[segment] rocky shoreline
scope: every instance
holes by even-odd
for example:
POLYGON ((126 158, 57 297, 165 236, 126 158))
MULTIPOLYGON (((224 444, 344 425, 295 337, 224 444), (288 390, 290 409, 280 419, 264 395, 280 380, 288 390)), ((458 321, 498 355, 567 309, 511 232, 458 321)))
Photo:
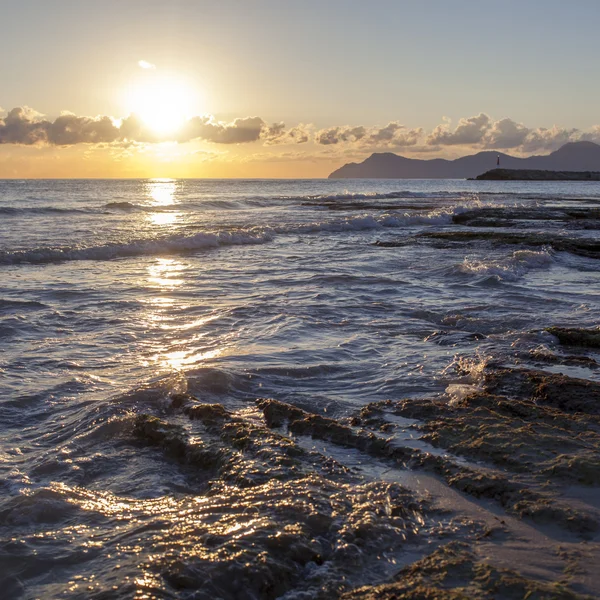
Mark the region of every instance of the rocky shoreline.
MULTIPOLYGON (((162 562, 159 573, 175 590, 196 590, 200 599, 246 591, 244 597, 295 597, 363 599, 424 598, 591 598, 600 580, 591 568, 600 558, 600 506, 594 498, 600 484, 600 383, 532 367, 456 364, 455 384, 448 387, 447 397, 411 398, 370 403, 348 417, 332 418, 271 398, 257 398, 255 407, 236 412, 185 393, 172 395, 163 417, 140 414, 132 424, 132 432, 141 444, 159 448, 177 462, 206 478, 206 500, 190 509, 184 524, 190 539, 211 540, 204 556, 190 552, 185 561, 179 556, 162 562), (222 535, 219 528, 206 525, 205 516, 217 507, 221 517, 244 532, 236 541, 222 535), (269 511, 269 505, 279 513, 275 521, 269 511)), ((600 345, 600 330, 556 327, 547 330, 566 353, 529 357, 540 363, 553 362, 554 366, 584 363, 591 369, 600 368, 594 356, 600 345)))

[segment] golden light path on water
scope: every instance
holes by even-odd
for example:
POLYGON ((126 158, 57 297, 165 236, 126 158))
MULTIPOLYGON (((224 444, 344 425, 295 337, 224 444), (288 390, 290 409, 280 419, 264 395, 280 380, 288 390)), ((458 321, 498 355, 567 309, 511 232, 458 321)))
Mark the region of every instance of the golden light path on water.
POLYGON ((152 205, 159 206, 165 206, 175 204, 175 197, 177 182, 171 179, 152 179, 147 184, 147 193, 152 205))
MULTIPOLYGON (((176 204, 177 181, 169 179, 153 179, 146 184, 146 193, 148 197, 149 204, 153 207, 169 207, 176 204)), ((160 226, 165 226, 173 224, 182 216, 181 212, 172 211, 166 212, 160 212, 150 213, 148 218, 153 225, 160 226)))
MULTIPOLYGON (((181 370, 223 354, 225 348, 208 348, 198 343, 206 338, 208 332, 200 330, 204 325, 218 318, 218 315, 209 315, 201 318, 196 317, 188 321, 174 314, 188 308, 175 297, 163 295, 144 300, 149 306, 145 319, 150 327, 169 332, 161 348, 153 354, 152 361, 170 370, 181 370), (178 332, 190 332, 178 337, 178 332)), ((167 293, 172 293, 185 284, 186 263, 178 258, 168 257, 158 257, 148 268, 147 287, 167 293)), ((177 181, 170 179, 153 179, 146 184, 147 202, 154 207, 168 207, 177 205, 177 181)), ((148 219, 153 226, 164 227, 173 226, 181 216, 182 212, 157 212, 148 214, 148 219)))

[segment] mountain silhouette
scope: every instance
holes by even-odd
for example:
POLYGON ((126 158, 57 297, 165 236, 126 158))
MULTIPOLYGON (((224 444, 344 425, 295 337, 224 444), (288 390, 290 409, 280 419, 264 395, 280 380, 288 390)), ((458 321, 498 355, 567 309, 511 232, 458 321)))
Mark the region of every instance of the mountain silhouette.
POLYGON ((525 158, 514 157, 504 153, 485 151, 453 160, 439 159, 424 160, 407 158, 391 153, 375 153, 361 163, 348 163, 329 175, 329 179, 346 178, 374 178, 417 179, 452 178, 459 179, 475 177, 497 166, 497 158, 500 157, 500 167, 508 169, 522 169, 576 171, 600 171, 600 145, 583 141, 567 143, 553 153, 543 156, 532 156, 525 158))

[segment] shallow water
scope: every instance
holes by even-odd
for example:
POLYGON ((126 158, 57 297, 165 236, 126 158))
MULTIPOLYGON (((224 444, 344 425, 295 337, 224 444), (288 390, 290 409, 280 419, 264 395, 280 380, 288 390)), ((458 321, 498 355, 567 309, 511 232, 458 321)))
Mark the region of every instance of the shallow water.
MULTIPOLYGON (((2 580, 13 597, 134 597, 313 597, 315 588, 334 595, 354 586, 381 582, 433 540, 435 527, 459 534, 459 526, 433 525, 446 517, 429 517, 413 484, 414 509, 400 521, 385 507, 391 497, 403 497, 405 478, 391 480, 373 457, 352 458, 348 466, 330 447, 298 438, 299 455, 289 465, 277 440, 261 439, 262 415, 253 405, 257 397, 273 398, 342 421, 370 402, 463 394, 462 386, 477 386, 482 364, 519 365, 600 381, 594 349, 580 350, 586 365, 556 366, 568 352, 544 328, 552 326, 596 327, 600 306, 599 183, 427 181, 279 181, 110 180, 104 181, 0 181, 0 524, 2 580), (223 433, 201 426, 170 407, 172 394, 187 392, 203 402, 219 403, 252 428, 253 450, 240 449, 223 433), (226 461, 200 467, 193 461, 139 436, 138 415, 157 416, 186 435, 186 444, 225 444, 226 461), (298 547, 275 568, 267 558, 277 555, 279 535, 288 535, 284 548, 298 547), (339 521, 337 529, 323 533, 310 514, 339 521)), ((408 422, 395 424, 388 436, 399 444, 430 451, 408 422)))

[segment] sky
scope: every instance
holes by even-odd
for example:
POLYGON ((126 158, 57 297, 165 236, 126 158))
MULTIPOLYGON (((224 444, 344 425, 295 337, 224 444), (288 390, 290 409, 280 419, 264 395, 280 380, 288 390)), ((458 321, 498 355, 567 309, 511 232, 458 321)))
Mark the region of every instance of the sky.
POLYGON ((0 177, 323 177, 344 163, 361 161, 374 152, 391 152, 415 158, 453 158, 488 148, 516 155, 545 154, 572 140, 600 141, 598 38, 600 3, 595 0, 417 0, 102 0, 2 0, 2 34, 0 38, 0 177))

